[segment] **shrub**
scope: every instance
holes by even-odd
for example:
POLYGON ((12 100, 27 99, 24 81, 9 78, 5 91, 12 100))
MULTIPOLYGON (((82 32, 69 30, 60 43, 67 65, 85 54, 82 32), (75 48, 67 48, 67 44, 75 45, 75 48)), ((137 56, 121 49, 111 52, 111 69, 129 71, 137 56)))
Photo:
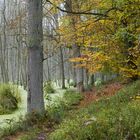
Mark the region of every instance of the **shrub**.
POLYGON ((48 106, 47 107, 48 115, 49 119, 51 119, 57 122, 63 121, 62 120, 65 116, 65 114, 66 112, 74 107, 74 105, 78 104, 82 98, 82 95, 76 92, 77 91, 70 90, 66 90, 66 91, 63 96, 64 97, 60 98, 58 97, 56 102, 48 106))
POLYGON ((19 91, 17 87, 13 85, 7 84, 0 84, 0 114, 5 114, 10 113, 18 108, 18 105, 21 100, 19 91))
POLYGON ((69 86, 70 87, 75 87, 76 85, 74 81, 70 81, 69 86))
POLYGON ((44 90, 45 96, 48 94, 55 93, 55 89, 54 89, 52 84, 50 80, 48 83, 47 81, 44 85, 44 90))
POLYGON ((80 101, 80 99, 81 101, 83 97, 82 96, 82 95, 74 90, 66 90, 63 97, 63 103, 64 101, 66 105, 70 107, 70 106, 77 105, 80 101))
POLYGON ((94 85, 95 83, 95 87, 96 85, 97 87, 101 85, 102 83, 102 82, 101 78, 99 78, 95 81, 94 85))
POLYGON ((61 122, 65 115, 65 111, 66 111, 62 103, 61 104, 61 100, 59 103, 56 103, 52 105, 47 107, 47 111, 48 119, 51 120, 52 120, 58 123, 61 122))

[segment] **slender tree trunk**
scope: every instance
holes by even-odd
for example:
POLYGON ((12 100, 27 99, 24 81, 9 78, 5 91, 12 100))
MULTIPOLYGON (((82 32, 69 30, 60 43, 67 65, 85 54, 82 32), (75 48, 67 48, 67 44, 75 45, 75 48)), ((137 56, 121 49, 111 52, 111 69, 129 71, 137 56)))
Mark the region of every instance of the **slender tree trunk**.
POLYGON ((3 78, 4 81, 3 82, 7 83, 9 81, 8 70, 8 53, 7 44, 6 29, 6 0, 4 0, 3 3, 4 3, 3 6, 2 14, 3 16, 3 31, 2 32, 3 36, 2 51, 2 55, 3 59, 2 57, 3 61, 2 59, 3 62, 3 66, 2 66, 4 77, 3 75, 4 79, 3 78))
POLYGON ((64 66, 63 53, 62 47, 60 46, 59 50, 60 48, 60 62, 61 60, 60 64, 61 74, 62 85, 62 89, 63 89, 67 88, 65 86, 65 73, 64 66))
POLYGON ((87 91, 89 84, 89 77, 88 70, 86 69, 84 69, 84 85, 86 86, 84 86, 87 91))
POLYGON ((94 85, 94 74, 90 74, 89 80, 89 84, 92 85, 94 85))
POLYGON ((28 97, 27 112, 30 113, 34 112, 39 113, 40 113, 44 112, 44 108, 43 91, 43 48, 42 44, 43 38, 42 19, 42 0, 28 0, 28 9, 27 7, 28 13, 28 36, 29 40, 28 53, 28 97))

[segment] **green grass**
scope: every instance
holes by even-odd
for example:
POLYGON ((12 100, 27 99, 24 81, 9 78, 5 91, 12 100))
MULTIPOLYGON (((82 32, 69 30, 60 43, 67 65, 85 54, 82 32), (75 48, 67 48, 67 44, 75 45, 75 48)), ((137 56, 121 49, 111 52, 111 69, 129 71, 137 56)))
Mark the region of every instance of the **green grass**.
POLYGON ((55 93, 55 90, 51 81, 47 82, 45 82, 44 85, 44 93, 45 97, 49 94, 55 93))
POLYGON ((59 98, 59 96, 54 103, 47 106, 47 110, 48 116, 50 120, 55 120, 53 121, 59 122, 63 120, 66 115, 68 110, 70 110, 74 108, 76 104, 78 104, 82 98, 82 95, 73 90, 66 90, 64 93, 63 97, 59 98))
POLYGON ((137 81, 132 84, 127 86, 118 92, 119 93, 114 96, 109 98, 103 98, 97 102, 96 102, 85 108, 79 109, 81 110, 71 112, 56 129, 55 131, 51 133, 48 139, 51 140, 126 140, 139 140, 140 138, 140 100, 132 100, 131 98, 140 93, 140 81, 137 81))
POLYGON ((43 115, 33 113, 35 114, 33 114, 24 116, 20 116, 20 118, 18 120, 12 119, 7 120, 7 125, 5 127, 1 128, 0 129, 0 139, 4 139, 5 140, 5 137, 8 136, 14 135, 18 132, 23 132, 25 133, 25 137, 26 139, 26 135, 30 134, 32 138, 33 134, 34 134, 35 137, 37 133, 37 132, 41 131, 41 128, 38 127, 42 126, 42 125, 46 120, 46 126, 48 122, 48 120, 45 115, 45 114, 43 115))

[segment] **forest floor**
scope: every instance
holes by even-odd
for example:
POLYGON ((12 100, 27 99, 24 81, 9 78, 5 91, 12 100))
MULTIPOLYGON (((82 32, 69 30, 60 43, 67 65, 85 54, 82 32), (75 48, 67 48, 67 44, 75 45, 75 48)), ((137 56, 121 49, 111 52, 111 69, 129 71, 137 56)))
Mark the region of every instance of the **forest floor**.
MULTIPOLYGON (((18 122, 19 118, 20 118, 25 116, 27 112, 27 92, 22 86, 18 86, 19 89, 21 94, 21 103, 19 104, 19 108, 11 114, 8 114, 0 115, 0 128, 5 127, 8 125, 9 125, 9 121, 13 122, 12 121, 12 120, 16 121, 17 120, 18 122)), ((52 101, 49 102, 45 100, 45 106, 48 104, 53 104, 53 102, 55 102, 59 96, 59 98, 62 98, 63 97, 63 93, 66 91, 62 89, 56 86, 55 85, 56 92, 52 94, 50 94, 50 96, 52 100, 52 101)))
POLYGON ((100 87, 101 88, 92 87, 94 88, 90 91, 87 91, 83 93, 84 99, 80 102, 79 107, 85 107, 92 103, 92 102, 97 101, 104 97, 109 97, 115 95, 117 92, 118 91, 123 87, 123 84, 116 82, 114 83, 106 84, 100 87))
MULTIPOLYGON (((95 86, 92 90, 88 91, 82 93, 84 98, 81 101, 77 106, 76 104, 76 110, 78 110, 82 108, 84 108, 94 102, 98 101, 104 97, 110 98, 108 97, 115 95, 115 93, 123 87, 123 85, 117 82, 114 83, 106 84, 98 88, 95 88, 95 86)), ((58 124, 53 124, 50 122, 44 122, 37 127, 39 127, 39 131, 37 132, 31 131, 32 132, 19 132, 15 134, 17 135, 10 136, 5 138, 4 140, 21 140, 23 139, 24 140, 23 136, 24 138, 26 136, 25 140, 27 139, 28 140, 46 140, 48 134, 52 132, 55 128, 54 129, 53 125, 57 125, 58 124), (35 133, 36 136, 32 139, 31 137, 30 139, 31 135, 35 135, 33 133, 35 133)), ((36 131, 38 130, 35 130, 36 131)))

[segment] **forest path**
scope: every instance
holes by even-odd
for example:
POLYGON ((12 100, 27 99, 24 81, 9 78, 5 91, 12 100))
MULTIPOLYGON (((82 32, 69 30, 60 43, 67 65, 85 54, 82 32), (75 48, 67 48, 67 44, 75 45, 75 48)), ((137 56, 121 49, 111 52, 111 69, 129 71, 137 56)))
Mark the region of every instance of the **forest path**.
MULTIPOLYGON (((87 91, 83 93, 82 93, 84 97, 84 99, 79 103, 81 104, 77 105, 77 110, 81 108, 83 108, 89 105, 93 102, 100 100, 102 97, 106 97, 109 98, 109 97, 114 95, 116 94, 118 90, 120 90, 123 86, 122 84, 115 82, 117 83, 113 83, 105 85, 102 87, 98 89, 94 87, 91 91, 87 91)), ((41 129, 42 130, 38 132, 33 140, 45 140, 47 139, 47 135, 50 133, 54 130, 53 125, 52 123, 51 125, 51 121, 49 125, 49 123, 42 124, 41 129)), ((28 135, 33 135, 27 132, 21 132, 19 133, 18 133, 14 136, 10 136, 7 138, 3 140, 21 140, 22 137, 26 135, 27 135, 28 138, 28 135)), ((53 99, 53 101, 57 100, 57 97, 62 97, 65 90, 63 90, 59 88, 58 88, 56 93, 50 95, 53 99)))
MULTIPOLYGON (((89 105, 93 102, 97 101, 104 97, 108 97, 108 98, 116 94, 118 90, 119 91, 122 87, 123 89, 123 85, 117 82, 116 83, 112 83, 104 85, 104 86, 99 89, 98 89, 94 87, 93 88, 91 91, 87 91, 82 93, 84 97, 82 101, 81 101, 79 105, 77 105, 77 110, 81 108, 83 108, 89 105)), ((50 131, 45 132, 44 130, 37 135, 35 140, 45 140, 47 139, 47 135, 53 131, 51 128, 50 130, 48 129, 50 131)))
POLYGON ((106 84, 99 88, 99 89, 95 87, 93 87, 91 91, 87 91, 83 93, 84 98, 79 105, 79 108, 85 107, 92 103, 92 102, 97 101, 104 97, 108 97, 109 98, 111 96, 115 95, 117 92, 119 90, 124 87, 123 86, 121 83, 116 82, 114 83, 106 84))

